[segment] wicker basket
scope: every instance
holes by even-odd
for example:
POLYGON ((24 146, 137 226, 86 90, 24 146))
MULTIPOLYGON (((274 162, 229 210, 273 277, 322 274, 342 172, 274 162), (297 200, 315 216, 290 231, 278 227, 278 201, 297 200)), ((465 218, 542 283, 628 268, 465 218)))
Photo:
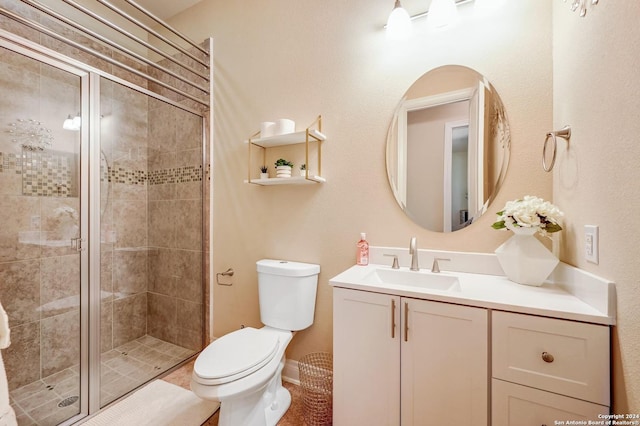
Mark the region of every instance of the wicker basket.
POLYGON ((303 398, 303 418, 308 426, 332 425, 332 390, 333 386, 332 355, 328 353, 311 353, 302 357, 298 362, 299 372, 303 398))

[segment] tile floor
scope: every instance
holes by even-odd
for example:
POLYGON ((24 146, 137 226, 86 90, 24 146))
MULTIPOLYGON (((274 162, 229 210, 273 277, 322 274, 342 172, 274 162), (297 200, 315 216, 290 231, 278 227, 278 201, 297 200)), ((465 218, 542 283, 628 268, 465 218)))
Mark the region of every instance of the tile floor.
MULTIPOLYGON (((144 336, 105 353, 101 356, 101 404, 105 405, 127 392, 174 366, 195 353, 194 351, 171 344, 150 336, 144 336)), ((77 365, 10 392, 11 403, 16 413, 19 426, 53 426, 79 412, 79 404, 77 400, 67 399, 79 395, 79 369, 77 365)))
MULTIPOLYGON (((278 426, 306 426, 303 416, 302 399, 302 392, 299 386, 286 382, 282 384, 290 391, 292 398, 292 402, 290 407, 283 417, 278 423, 278 426)), ((190 380, 193 369, 194 361, 191 361, 163 378, 164 380, 190 390, 190 380)), ((216 412, 209 420, 201 426, 218 426, 218 412, 216 412)))

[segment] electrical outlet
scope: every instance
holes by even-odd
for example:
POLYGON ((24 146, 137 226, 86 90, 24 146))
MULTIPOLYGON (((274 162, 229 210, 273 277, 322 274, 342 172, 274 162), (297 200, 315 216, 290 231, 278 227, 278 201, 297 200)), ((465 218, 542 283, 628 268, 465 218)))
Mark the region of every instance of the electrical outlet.
POLYGON ((599 239, 598 234, 599 234, 597 225, 585 225, 585 259, 590 262, 598 264, 599 260, 599 239))

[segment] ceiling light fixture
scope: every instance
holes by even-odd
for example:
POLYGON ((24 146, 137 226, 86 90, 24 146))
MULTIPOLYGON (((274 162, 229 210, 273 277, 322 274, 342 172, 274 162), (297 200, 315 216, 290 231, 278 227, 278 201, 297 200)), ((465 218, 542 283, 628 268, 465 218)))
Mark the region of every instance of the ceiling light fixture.
POLYGON ((440 29, 455 24, 458 19, 458 12, 456 4, 454 0, 433 0, 428 10, 427 21, 429 26, 434 29, 440 29))
MULTIPOLYGON (((389 17, 387 23, 384 28, 387 30, 387 38, 394 40, 405 40, 409 38, 412 30, 412 26, 411 21, 421 18, 427 17, 429 27, 435 30, 444 28, 457 22, 459 18, 458 14, 457 7, 475 1, 473 0, 432 0, 427 11, 414 15, 409 15, 406 10, 402 7, 399 0, 395 0, 394 8, 389 17)), ((501 7, 505 0, 484 0, 481 8, 486 9, 489 3, 492 9, 501 7)))
POLYGON ((386 30, 387 38, 391 40, 405 40, 409 38, 412 26, 410 17, 406 10, 401 5, 400 0, 395 0, 395 4, 393 9, 387 20, 386 30))
POLYGON ((74 117, 72 118, 70 114, 69 114, 67 119, 64 120, 63 125, 63 129, 68 130, 75 131, 79 131, 81 127, 81 118, 79 113, 74 117))

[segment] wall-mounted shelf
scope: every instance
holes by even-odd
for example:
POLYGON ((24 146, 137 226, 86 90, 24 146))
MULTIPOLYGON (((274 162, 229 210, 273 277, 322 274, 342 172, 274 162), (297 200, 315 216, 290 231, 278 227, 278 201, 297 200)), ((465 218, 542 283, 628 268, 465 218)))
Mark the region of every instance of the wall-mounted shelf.
MULTIPOLYGON (((254 139, 250 139, 244 142, 249 144, 249 141, 255 145, 265 148, 280 146, 299 144, 305 143, 307 130, 306 128, 305 130, 281 135, 277 135, 263 138, 254 139)), ((326 136, 318 130, 314 129, 308 129, 309 133, 309 137, 314 139, 317 141, 322 141, 326 140, 326 136)))
POLYGON ((319 176, 311 176, 307 177, 299 176, 293 176, 289 178, 279 178, 257 179, 251 179, 251 181, 245 180, 244 183, 250 183, 267 186, 274 185, 298 185, 318 183, 323 183, 327 180, 319 176))
POLYGON ((321 175, 321 154, 322 142, 326 140, 326 136, 321 132, 322 122, 321 116, 318 116, 314 122, 304 130, 286 134, 260 138, 260 132, 257 132, 244 142, 248 145, 248 172, 247 179, 243 182, 266 186, 292 184, 297 185, 304 184, 323 183, 327 181, 321 175), (305 147, 305 164, 307 164, 306 176, 294 176, 287 178, 276 178, 260 179, 251 177, 253 168, 251 157, 252 147, 257 147, 263 149, 263 164, 265 164, 266 154, 266 149, 274 147, 290 145, 302 145, 303 143, 305 147), (309 151, 311 143, 315 143, 317 147, 317 174, 309 174, 309 151))

